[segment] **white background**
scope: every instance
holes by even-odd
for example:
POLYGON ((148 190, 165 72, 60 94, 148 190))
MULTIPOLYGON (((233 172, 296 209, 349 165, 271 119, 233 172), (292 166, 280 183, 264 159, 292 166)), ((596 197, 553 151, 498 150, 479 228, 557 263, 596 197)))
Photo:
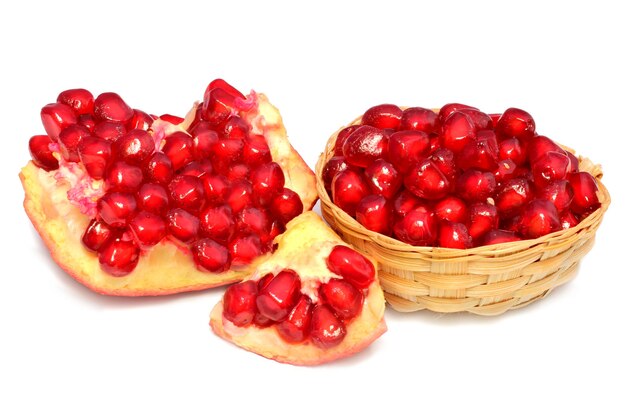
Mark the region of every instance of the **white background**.
POLYGON ((204 5, 179 1, 136 4, 129 2, 6 2, 0 17, 0 114, 3 142, 0 236, 0 416, 182 416, 265 413, 307 415, 519 415, 625 415, 624 393, 626 369, 624 332, 626 281, 624 270, 624 149, 626 117, 623 14, 607 2, 527 2, 396 2, 391 0, 344 5, 340 2, 218 2, 204 5), (96 295, 72 280, 53 263, 22 210, 23 193, 16 174, 28 159, 27 140, 42 131, 38 110, 65 89, 83 87, 95 93, 117 91, 133 106, 154 113, 184 114, 195 99, 201 99, 206 84, 216 77, 224 77, 244 92, 253 89, 267 93, 282 112, 292 142, 312 167, 331 132, 369 107, 382 102, 433 107, 457 100, 493 113, 515 105, 533 113, 540 132, 570 146, 602 165, 613 202, 599 231, 596 244, 574 280, 537 304, 493 318, 423 312, 408 315, 387 311, 388 332, 362 354, 334 364, 311 368, 283 365, 240 350, 211 334, 207 316, 224 289, 161 298, 123 299, 96 295))

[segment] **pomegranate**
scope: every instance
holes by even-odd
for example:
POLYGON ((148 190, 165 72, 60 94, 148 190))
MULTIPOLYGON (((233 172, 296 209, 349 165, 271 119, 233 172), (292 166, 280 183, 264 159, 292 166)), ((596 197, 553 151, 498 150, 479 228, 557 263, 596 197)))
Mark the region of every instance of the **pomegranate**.
POLYGON ((348 246, 314 213, 308 212, 291 221, 287 226, 287 230, 277 239, 278 247, 271 256, 258 265, 256 270, 242 282, 233 285, 226 290, 222 300, 212 311, 210 325, 216 334, 245 349, 277 361, 299 365, 312 365, 327 362, 357 353, 369 345, 385 331, 383 294, 377 279, 375 263, 348 246))
POLYGON ((80 282, 100 293, 132 296, 166 294, 206 288, 239 280, 274 249, 272 242, 290 220, 312 207, 316 199, 313 174, 289 143, 279 114, 264 95, 251 92, 247 97, 221 79, 207 87, 203 102, 194 106, 185 119, 169 115, 155 117, 126 103, 120 95, 110 92, 94 96, 85 89, 67 90, 59 94, 56 103, 43 106, 41 117, 46 135, 36 135, 28 142, 32 160, 20 174, 25 191, 25 209, 56 261, 80 282))

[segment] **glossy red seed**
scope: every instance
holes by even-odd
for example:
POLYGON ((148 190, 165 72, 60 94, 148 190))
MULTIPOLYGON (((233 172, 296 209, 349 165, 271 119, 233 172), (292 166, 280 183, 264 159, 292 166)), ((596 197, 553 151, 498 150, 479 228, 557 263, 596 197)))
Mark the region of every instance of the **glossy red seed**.
POLYGON ((78 147, 78 153, 80 161, 82 162, 89 176, 95 179, 103 179, 111 160, 112 152, 111 143, 103 139, 93 136, 88 136, 82 139, 78 147))
POLYGON ((82 236, 82 244, 88 249, 94 251, 98 251, 117 236, 117 231, 101 220, 94 218, 90 222, 82 236))
POLYGON ((217 273, 223 272, 229 269, 231 264, 230 254, 227 248, 220 244, 209 238, 204 238, 193 243, 190 247, 194 261, 199 270, 217 273))
POLYGON ((57 102, 65 104, 72 108, 76 115, 83 115, 92 113, 94 109, 94 97, 87 89, 71 89, 70 90, 66 90, 60 93, 57 98, 57 102))
POLYGON ((60 132, 58 140, 61 155, 65 161, 74 162, 79 162, 78 148, 83 138, 92 135, 86 127, 76 124, 67 127, 60 132))
POLYGON ((279 335, 286 341, 290 343, 299 343, 304 341, 309 336, 311 319, 313 307, 311 300, 307 296, 302 295, 296 304, 292 309, 286 319, 276 325, 276 329, 279 335))
POLYGON ((465 224, 456 222, 443 221, 439 223, 438 238, 438 246, 447 248, 466 249, 472 247, 472 239, 465 224))
POLYGON ((140 186, 143 181, 143 174, 140 168, 122 161, 115 161, 108 168, 105 175, 105 184, 107 190, 111 190, 127 192, 135 192, 140 186))
POLYGON ((487 129, 493 129, 493 123, 491 117, 485 113, 475 109, 466 108, 468 109, 463 109, 459 111, 469 116, 473 123, 477 131, 487 129))
POLYGON ((300 279, 297 273, 291 270, 283 270, 277 274, 259 291, 256 302, 259 313, 274 321, 280 321, 285 319, 298 301, 300 296, 300 279))
POLYGON ((252 197, 253 191, 251 183, 246 180, 237 180, 232 183, 225 197, 225 201, 231 208, 235 215, 245 208, 253 204, 252 197))
POLYGON ((130 164, 138 165, 149 159, 155 151, 155 144, 151 135, 146 131, 138 129, 133 129, 128 132, 119 138, 114 142, 114 146, 116 157, 130 164))
POLYGON ((454 153, 448 149, 444 148, 440 148, 433 152, 429 158, 434 164, 446 177, 449 181, 453 181, 456 177, 457 173, 456 164, 455 160, 454 153))
POLYGON ((401 241, 414 246, 433 246, 436 242, 438 231, 438 225, 437 218, 431 210, 424 206, 419 206, 406 214, 405 217, 395 223, 393 227, 394 236, 401 241))
POLYGON ((221 129, 221 136, 228 139, 236 140, 240 141, 248 137, 249 125, 240 117, 236 115, 230 115, 222 125, 220 125, 221 129))
POLYGON ((168 186, 171 204, 176 207, 182 208, 192 213, 200 211, 205 204, 203 184, 201 180, 195 177, 186 175, 178 175, 172 179, 168 186))
POLYGON ((579 160, 577 156, 576 156, 572 153, 568 151, 566 151, 568 156, 570 160, 571 166, 571 172, 578 172, 579 170, 579 160))
POLYGON ((132 118, 134 114, 133 109, 127 105, 123 99, 118 94, 110 92, 100 94, 95 100, 94 105, 94 115, 101 120, 105 120, 117 122, 124 124, 128 123, 132 118))
POLYGON ((326 263, 330 271, 349 281, 358 288, 363 289, 368 288, 370 284, 374 281, 376 271, 371 261, 361 254, 349 247, 342 245, 337 245, 331 251, 326 263))
POLYGON ((265 235, 260 236, 262 245, 264 246, 263 252, 269 251, 274 251, 274 246, 273 242, 275 237, 281 234, 285 231, 285 227, 283 223, 277 220, 271 222, 269 229, 269 232, 265 235))
POLYGON ((378 159, 365 169, 364 173, 364 177, 369 188, 373 193, 378 194, 388 199, 392 198, 402 186, 402 178, 398 172, 392 164, 382 159, 378 159))
POLYGON ((513 137, 515 137, 521 140, 527 140, 533 137, 535 133, 535 122, 531 115, 525 111, 517 108, 509 108, 502 114, 497 123, 496 128, 499 137, 503 139, 513 137))
POLYGON ((184 120, 184 118, 179 116, 168 114, 163 114, 158 117, 158 118, 174 125, 178 125, 182 123, 184 120))
POLYGON ((230 166, 241 161, 244 145, 241 140, 235 140, 220 138, 214 143, 210 159, 216 172, 226 175, 230 166))
POLYGON ((571 211, 577 214, 585 216, 600 207, 600 202, 598 196, 598 186, 594 177, 587 172, 581 171, 583 172, 573 173, 568 176, 568 179, 573 189, 574 193, 573 199, 570 206, 571 211))
POLYGON ((488 198, 493 196, 496 188, 496 183, 495 176, 490 172, 485 172, 471 169, 466 171, 457 178, 456 185, 456 191, 458 196, 462 198, 467 202, 483 202, 488 198))
POLYGON ((35 165, 48 171, 57 169, 59 167, 58 160, 54 157, 53 153, 50 149, 50 145, 54 143, 48 135, 37 135, 31 137, 29 141, 29 151, 32 159, 35 165))
POLYGON ((525 238, 532 239, 560 230, 561 224, 559 216, 555 206, 551 201, 537 199, 530 202, 525 208, 520 217, 520 221, 519 226, 520 232, 525 238))
POLYGON ((359 167, 365 168, 377 159, 386 157, 389 138, 386 133, 379 129, 369 126, 361 126, 352 133, 346 140, 343 146, 343 154, 349 164, 359 167))
POLYGON ((393 200, 391 201, 392 205, 394 219, 402 219, 407 213, 415 208, 420 205, 424 205, 424 200, 417 198, 414 194, 409 191, 405 189, 399 192, 393 200))
POLYGON ((158 215, 165 215, 169 207, 169 198, 168 193, 164 187, 157 183, 143 183, 137 192, 136 197, 138 208, 158 215))
POLYGON ((286 224, 291 220, 302 213, 304 207, 299 195, 295 192, 288 188, 283 188, 282 192, 273 198, 270 204, 271 213, 284 224, 286 224))
POLYGON ((213 147, 218 139, 218 133, 212 130, 206 122, 201 122, 201 124, 196 125, 194 129, 190 132, 192 135, 192 155, 197 160, 205 159, 210 157, 213 151, 213 147))
POLYGON ((342 342, 345 337, 347 332, 344 324, 327 305, 316 305, 312 313, 310 328, 310 338, 314 345, 323 349, 328 349, 338 345, 342 342))
POLYGON ((552 140, 544 136, 535 136, 527 141, 526 145, 527 157, 531 165, 546 154, 551 151, 566 154, 564 150, 552 140))
POLYGON ((338 134, 334 146, 334 156, 343 156, 343 146, 345 142, 350 135, 362 125, 353 125, 343 128, 338 134))
POLYGON ((362 125, 366 125, 374 127, 378 129, 397 129, 400 124, 400 120, 404 112, 398 106, 391 104, 382 104, 369 108, 363 115, 361 121, 362 125))
POLYGON ((128 123, 128 130, 136 129, 147 130, 151 127, 153 122, 154 122, 154 118, 148 114, 138 109, 133 109, 133 116, 128 123))
POLYGON ((481 130, 476 133, 476 138, 467 143, 457 156, 457 162, 460 169, 465 170, 473 168, 485 171, 491 171, 496 169, 498 165, 498 144, 495 134, 490 130, 481 130))
POLYGON ((578 225, 580 221, 580 217, 569 210, 566 210, 561 213, 560 214, 560 220, 562 229, 567 229, 572 228, 578 225))
POLYGON ((553 181, 565 179, 571 171, 571 165, 569 157, 564 153, 550 151, 541 157, 537 159, 532 163, 531 167, 534 183, 538 187, 544 187, 553 181))
POLYGON ((533 197, 533 193, 529 182, 523 178, 514 178, 505 182, 498 191, 495 198, 495 204, 502 218, 509 218, 520 214, 524 207, 533 197))
POLYGON ((345 171, 348 167, 343 156, 334 156, 327 162, 323 170, 322 177, 326 190, 330 193, 332 182, 335 176, 340 172, 345 171))
POLYGON ((214 125, 217 125, 225 121, 237 108, 237 99, 241 100, 245 100, 245 96, 230 86, 231 85, 210 84, 205 93, 201 114, 203 119, 214 125))
POLYGON ((475 138, 476 134, 476 128, 470 117, 461 112, 453 112, 443 123, 441 129, 441 135, 442 145, 448 149, 456 153, 460 152, 467 144, 475 138))
POLYGON ((392 208, 390 203, 382 195, 370 195, 363 198, 358 204, 356 208, 356 220, 365 227, 372 231, 384 234, 389 234, 392 221, 392 208))
POLYGON ((243 163, 239 163, 232 165, 228 168, 227 177, 229 181, 243 180, 247 180, 249 178, 250 170, 249 166, 243 163))
POLYGON ((195 177, 200 178, 208 174, 212 173, 213 170, 211 162, 208 160, 204 160, 200 161, 192 161, 187 164, 180 169, 177 173, 179 175, 187 175, 195 177))
POLYGON ((71 107, 62 103, 52 103, 43 107, 40 114, 43 126, 47 134, 51 139, 52 141, 56 142, 61 131, 69 126, 77 123, 77 118, 75 113, 71 107))
POLYGON ((537 198, 548 200, 552 202, 560 213, 569 208, 574 196, 574 191, 570 183, 566 180, 557 180, 538 190, 537 194, 537 198))
POLYGON ((500 186, 504 182, 513 178, 517 175, 518 171, 516 163, 510 159, 505 159, 498 162, 498 166, 493 172, 496 182, 500 186))
POLYGON ((392 134, 389 138, 388 147, 388 159, 399 172, 404 173, 408 172, 412 166, 427 157, 430 151, 430 141, 429 137, 425 132, 419 131, 400 131, 392 134))
POLYGON ((265 206, 270 203, 273 198, 283 191, 285 180, 284 174, 281 167, 275 162, 261 165, 253 169, 250 173, 250 180, 253 192, 252 195, 253 200, 260 206, 265 206))
POLYGON ((117 192, 108 192, 98 200, 97 205, 98 213, 104 222, 113 227, 118 228, 126 226, 130 218, 132 217, 136 210, 137 206, 135 198, 132 194, 117 192))
POLYGON ((237 230, 245 233, 254 233, 260 235, 265 234, 269 230, 270 220, 265 211, 251 206, 249 206, 244 208, 237 214, 236 221, 237 230))
POLYGON ((272 158, 270 150, 266 140, 262 135, 250 135, 244 139, 241 160, 250 167, 254 167, 271 162, 272 158))
POLYGON ((499 227, 499 216, 496 208, 494 205, 485 203, 476 203, 469 207, 469 214, 468 231, 474 242, 480 241, 483 236, 491 230, 499 227))
POLYGON ((204 189, 205 198, 208 204, 211 205, 221 204, 225 201, 226 197, 230 191, 230 183, 228 179, 221 175, 217 174, 208 174, 201 177, 204 189))
POLYGON ((131 218, 128 224, 131 231, 136 242, 141 248, 146 249, 155 245, 161 241, 166 235, 166 225, 163 219, 159 216, 153 213, 146 211, 140 211, 131 218))
POLYGON ((144 166, 144 176, 147 181, 155 182, 164 185, 169 183, 173 176, 173 169, 171 161, 166 155, 160 152, 155 152, 144 166))
POLYGON ((198 237, 200 228, 200 220, 195 216, 183 209, 179 208, 176 208, 169 210, 166 216, 166 224, 168 233, 172 236, 186 243, 194 240, 198 237))
POLYGON ((460 198, 453 196, 447 196, 435 204, 434 209, 435 214, 439 220, 444 220, 454 222, 465 223, 468 217, 468 208, 465 202, 460 198))
POLYGON ((404 179, 404 184, 406 188, 418 197, 430 200, 437 200, 447 195, 451 190, 451 185, 447 177, 443 174, 432 160, 428 159, 424 159, 423 161, 413 167, 409 172, 404 179))
POLYGON ((221 205, 207 208, 200 214, 200 231, 203 236, 208 237, 221 243, 225 243, 228 242, 235 232, 235 220, 231 208, 227 205, 221 205))
POLYGON ((93 135, 109 141, 113 142, 126 133, 126 128, 124 124, 118 122, 106 121, 101 121, 95 125, 92 131, 93 135))
POLYGON ((412 107, 404 110, 400 122, 399 130, 407 130, 422 131, 428 133, 434 132, 437 124, 437 114, 433 111, 429 109, 418 107, 412 107))
POLYGON ((123 240, 120 238, 115 238, 110 242, 103 246, 99 252, 99 262, 102 270, 111 275, 117 277, 125 276, 134 270, 139 261, 140 249, 132 240, 123 240))
POLYGON ((235 325, 239 327, 244 327, 251 324, 256 314, 256 305, 257 287, 255 281, 245 281, 230 286, 225 292, 223 298, 223 314, 224 318, 230 321, 235 325))
POLYGON ((514 161, 517 165, 523 165, 527 160, 526 147, 516 138, 510 138, 500 141, 499 146, 499 159, 502 160, 510 159, 514 161))
POLYGON ((489 245, 519 241, 522 239, 512 231, 499 229, 494 229, 486 233, 482 241, 482 245, 489 245))
POLYGON ((349 281, 342 279, 338 279, 332 278, 327 283, 320 285, 319 292, 321 299, 330 306, 338 317, 343 320, 348 320, 357 316, 361 311, 364 297, 361 291, 352 285, 349 281))
POLYGON ((353 217, 355 216, 356 206, 370 191, 364 178, 361 173, 352 169, 348 169, 337 174, 331 185, 331 191, 333 202, 340 208, 348 214, 353 217))
POLYGON ((193 146, 193 138, 184 132, 174 132, 163 139, 162 152, 168 157, 171 162, 173 169, 175 172, 194 159, 193 146))
POLYGON ((440 126, 444 121, 449 118, 452 113, 462 110, 478 110, 477 108, 467 105, 459 103, 448 103, 441 107, 438 113, 438 122, 440 126))
POLYGON ((78 117, 78 119, 77 123, 85 127, 91 132, 93 132, 97 123, 95 117, 91 114, 83 114, 78 117))
POLYGON ((242 234, 234 236, 229 242, 228 246, 233 266, 243 265, 247 265, 263 253, 263 246, 261 240, 257 234, 247 234, 241 235, 242 234))

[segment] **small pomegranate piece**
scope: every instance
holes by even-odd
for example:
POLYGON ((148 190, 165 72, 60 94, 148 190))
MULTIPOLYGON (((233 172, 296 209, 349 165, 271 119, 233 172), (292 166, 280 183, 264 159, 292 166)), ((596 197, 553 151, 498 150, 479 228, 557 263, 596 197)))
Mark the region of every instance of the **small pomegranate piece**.
POLYGON ((405 217, 408 212, 419 206, 424 204, 424 201, 416 197, 414 194, 407 190, 403 190, 392 200, 393 213, 396 219, 401 219, 405 217))
POLYGON ((497 183, 498 187, 503 183, 511 179, 515 178, 518 173, 517 164, 513 160, 509 159, 505 159, 498 162, 498 166, 493 173, 497 183))
POLYGON ((563 153, 550 151, 532 163, 532 172, 535 185, 539 187, 544 187, 553 181, 565 179, 571 171, 571 165, 569 157, 563 153))
POLYGON ((178 175, 172 179, 168 186, 171 201, 174 206, 182 208, 192 213, 200 211, 205 204, 203 184, 201 180, 195 177, 186 175, 178 175))
POLYGON ((509 108, 502 114, 497 123, 496 128, 499 137, 504 139, 506 138, 515 137, 521 140, 527 140, 533 137, 535 133, 535 122, 531 115, 525 111, 517 108, 509 108))
POLYGON ((430 140, 427 134, 421 131, 400 131, 392 134, 389 138, 388 147, 388 160, 396 167, 399 172, 404 173, 408 172, 412 166, 427 157, 430 150, 430 140))
POLYGON ((145 179, 148 181, 155 182, 164 185, 169 183, 173 176, 173 169, 171 161, 166 155, 160 152, 155 152, 144 167, 145 179))
POLYGON ((126 129, 124 124, 118 122, 106 121, 101 121, 95 125, 92 131, 92 134, 103 139, 113 142, 126 133, 126 129))
POLYGON ((80 125, 76 124, 67 127, 60 132, 58 140, 60 147, 60 153, 65 160, 71 162, 78 162, 79 160, 78 149, 82 139, 91 135, 91 134, 87 128, 80 125))
POLYGON ((82 242, 85 247, 93 251, 98 251, 111 241, 112 239, 116 237, 116 231, 110 226, 101 220, 94 218, 90 222, 82 236, 82 242))
POLYGON ((214 85, 209 85, 205 94, 204 101, 202 107, 202 118, 212 124, 217 125, 225 121, 233 112, 236 106, 236 99, 245 100, 245 96, 231 86, 224 83, 225 85, 218 84, 214 85))
POLYGON ((437 202, 434 208, 434 212, 438 219, 453 222, 465 223, 468 217, 468 208, 464 201, 457 197, 453 196, 449 196, 437 202))
POLYGON ((190 248, 196 265, 200 270, 218 273, 223 272, 229 269, 231 264, 230 254, 227 248, 209 238, 204 238, 193 243, 190 248))
POLYGON ((62 103, 71 107, 76 115, 83 115, 92 113, 94 109, 94 97, 87 89, 70 89, 62 92, 58 95, 57 100, 58 103, 62 103))
POLYGON ((464 170, 472 168, 478 169, 484 171, 491 171, 497 168, 498 164, 497 160, 498 156, 498 146, 496 137, 493 131, 487 130, 477 131, 476 138, 468 142, 458 155, 457 159, 459 167, 464 170))
POLYGON ((476 132, 476 128, 473 122, 469 116, 461 112, 454 112, 444 121, 441 130, 441 137, 443 141, 443 146, 455 153, 459 152, 471 141, 475 138, 476 132))
POLYGON ((148 114, 142 111, 137 109, 133 109, 133 116, 128 124, 128 128, 132 130, 134 129, 147 130, 151 127, 153 122, 154 122, 154 118, 148 114))
POLYGON ((366 168, 377 159, 386 157, 389 137, 381 130, 371 126, 361 126, 352 133, 346 140, 343 146, 343 154, 349 164, 359 167, 366 168))
POLYGON ((407 213, 405 217, 394 224, 393 231, 396 238, 408 244, 418 246, 433 246, 437 240, 438 228, 437 218, 431 210, 424 206, 419 206, 407 213))
POLYGON ((223 313, 224 317, 237 326, 244 327, 251 324, 256 313, 256 306, 257 286, 254 281, 245 281, 233 285, 228 288, 224 294, 223 301, 224 308, 223 313))
POLYGON ((521 240, 521 238, 512 231, 499 229, 494 229, 487 232, 483 238, 482 243, 484 245, 488 245, 504 243, 513 242, 521 240))
POLYGON ((472 247, 472 240, 465 224, 456 222, 442 221, 439 226, 439 231, 438 244, 440 247, 461 249, 466 249, 472 247))
POLYGON ((397 129, 400 124, 400 120, 404 112, 397 106, 392 104, 381 104, 368 109, 364 114, 361 121, 362 125, 366 125, 374 127, 378 129, 397 129))
POLYGON ((457 178, 456 187, 457 194, 467 202, 484 202, 488 198, 493 196, 496 188, 496 183, 495 176, 490 172, 485 172, 471 169, 466 171, 457 178))
POLYGON ((533 193, 530 185, 526 179, 522 178, 514 178, 504 183, 498 192, 495 198, 495 204, 500 214, 504 218, 509 218, 519 214, 523 208, 533 197, 533 193))
POLYGON ((572 153, 568 151, 566 151, 568 156, 570 160, 571 166, 571 172, 579 172, 579 159, 572 153))
POLYGON ((337 345, 346 337, 346 329, 343 323, 327 305, 316 305, 312 313, 310 335, 311 341, 317 346, 324 349, 328 349, 337 345))
POLYGON ((519 224, 520 232, 525 238, 532 239, 560 230, 561 224, 557 210, 554 204, 550 201, 546 200, 537 199, 530 202, 525 208, 521 215, 519 224))
POLYGON ((334 156, 343 156, 343 146, 345 142, 350 135, 352 133, 362 125, 353 125, 343 128, 338 134, 334 146, 334 156))
POLYGON ((210 207, 204 210, 200 216, 200 229, 203 236, 209 237, 221 243, 225 243, 228 242, 235 232, 235 222, 231 208, 227 205, 220 205, 222 206, 210 207))
POLYGON ((537 194, 537 198, 548 200, 552 202, 560 213, 569 208, 574 196, 573 188, 567 180, 557 180, 540 189, 537 194))
POLYGON ((420 131, 428 133, 431 133, 435 130, 437 122, 437 114, 432 110, 420 107, 412 107, 404 110, 401 118, 399 130, 411 130, 420 131))
POLYGON ((250 167, 254 167, 271 162, 272 160, 270 149, 264 137, 259 135, 251 135, 243 140, 243 146, 241 161, 250 167))
POLYGON ((256 302, 259 313, 268 318, 274 321, 280 321, 285 319, 298 301, 300 294, 300 279, 296 272, 289 270, 283 270, 273 277, 259 292, 257 296, 256 302))
POLYGON ((208 158, 210 157, 213 151, 213 147, 218 139, 218 134, 205 122, 201 122, 192 129, 190 133, 192 134, 192 155, 197 160, 208 158))
POLYGON ((450 191, 450 182, 437 166, 431 159, 425 159, 413 167, 409 172, 404 179, 404 184, 406 188, 418 197, 430 200, 435 200, 445 197, 450 191))
POLYGON ((170 235, 186 243, 193 241, 198 237, 200 228, 200 219, 183 209, 179 208, 174 208, 169 211, 166 216, 167 225, 167 230, 170 235))
POLYGON ((155 147, 154 141, 151 135, 146 131, 137 129, 133 129, 122 136, 115 141, 114 146, 117 158, 119 158, 130 164, 138 165, 145 161, 154 153, 155 147))
POLYGON ((249 174, 250 170, 248 166, 242 163, 238 163, 229 167, 227 174, 227 178, 231 181, 242 180, 246 180, 249 178, 249 174))
POLYGON ((276 329, 281 337, 288 342, 293 343, 299 343, 304 341, 309 335, 311 318, 313 307, 310 299, 306 296, 302 295, 285 320, 277 324, 276 329))
POLYGON ((165 215, 169 207, 169 197, 167 191, 162 185, 155 183, 143 183, 139 189, 136 196, 138 208, 158 215, 165 215))
POLYGON ((462 110, 478 110, 477 108, 467 105, 459 103, 448 103, 441 107, 438 113, 438 122, 440 126, 444 121, 449 118, 449 116, 455 112, 462 110))
POLYGON ((332 197, 335 204, 351 216, 355 217, 356 207, 363 197, 369 194, 369 189, 366 182, 360 173, 352 169, 348 169, 337 174, 331 185, 332 197))
POLYGON ((459 110, 459 111, 469 116, 473 123, 477 131, 488 129, 491 131, 493 127, 493 123, 491 117, 485 113, 482 112, 476 109, 467 108, 459 110))
POLYGON ((50 146, 53 142, 48 135, 37 135, 31 137, 29 141, 29 149, 31 157, 35 165, 47 171, 58 169, 59 165, 57 160, 50 149, 50 146))
POLYGON ((253 200, 259 205, 264 206, 271 203, 272 199, 280 193, 282 192, 285 182, 284 174, 280 166, 274 162, 261 165, 252 170, 250 174, 250 180, 253 192, 252 195, 253 200))
POLYGON ((514 137, 503 140, 499 143, 499 159, 502 160, 510 159, 514 161, 516 165, 521 165, 525 164, 527 156, 525 147, 521 143, 517 138, 514 137))
POLYGON ((253 191, 251 181, 243 180, 237 180, 232 183, 225 197, 225 201, 231 208, 234 214, 238 213, 246 207, 250 206, 252 203, 252 197, 253 191))
POLYGON ((598 187, 595 178, 587 172, 582 172, 573 173, 568 176, 568 178, 574 193, 570 208, 573 213, 582 215, 586 215, 594 211, 601 206, 598 197, 598 187))
POLYGON ((173 171, 177 171, 184 166, 193 160, 194 156, 193 149, 193 138, 184 132, 175 132, 165 137, 163 141, 162 152, 168 157, 171 162, 173 171))
POLYGON ((217 174, 208 174, 201 177, 204 189, 204 193, 207 203, 211 205, 220 204, 223 202, 230 191, 230 183, 224 176, 217 174))
POLYGON ((43 107, 41 111, 41 117, 42 123, 47 134, 51 139, 52 141, 57 142, 60 132, 66 128, 77 123, 77 118, 75 113, 71 107, 63 103, 52 103, 43 107))
POLYGON ((479 241, 488 232, 493 229, 498 228, 499 222, 499 218, 497 210, 495 206, 487 203, 477 203, 470 206, 469 224, 468 231, 474 242, 479 241))
POLYGON ((143 181, 143 174, 140 168, 122 161, 116 161, 111 164, 106 173, 105 179, 106 189, 112 191, 135 192, 139 187, 143 181))
MULTIPOLYGON (((258 209, 258 208, 249 206, 244 208, 238 213, 236 222, 237 228, 240 232, 252 232, 261 235, 266 233, 269 229, 269 218, 265 211, 258 209)), ((228 208, 230 211, 230 206, 223 206, 228 208)))
POLYGON ((575 214, 569 210, 566 210, 560 214, 560 220, 562 229, 567 229, 572 228, 579 224, 580 220, 579 216, 575 214))
POLYGON ((201 161, 193 161, 182 167, 178 172, 179 175, 186 175, 193 176, 200 179, 204 175, 212 173, 212 163, 208 160, 203 160, 201 161))
POLYGON ((139 261, 140 249, 132 240, 123 240, 120 238, 115 238, 103 247, 99 252, 99 262, 102 269, 109 274, 116 277, 125 276, 134 270, 139 261))
POLYGON ((373 282, 376 272, 371 261, 356 251, 346 246, 338 245, 333 248, 327 259, 327 265, 330 271, 349 281, 360 289, 365 289, 373 282))
POLYGON ((444 148, 440 148, 433 152, 429 158, 434 164, 446 177, 449 181, 453 181, 456 177, 457 173, 455 160, 454 153, 448 149, 444 148))
POLYGON ((379 194, 388 199, 392 198, 402 186, 402 179, 392 164, 382 159, 378 159, 365 169, 364 173, 364 177, 371 191, 376 194, 379 194))
POLYGON ((356 208, 356 220, 369 230, 384 234, 389 234, 392 217, 392 211, 391 206, 383 196, 379 195, 370 195, 363 198, 358 204, 356 208))
POLYGON ((328 283, 320 285, 319 292, 321 297, 333 310, 338 317, 343 320, 349 320, 359 314, 362 308, 363 302, 363 293, 346 280, 332 278, 328 283))
POLYGON ((248 235, 238 235, 231 239, 228 246, 231 257, 232 264, 237 266, 250 264, 252 261, 264 252, 262 243, 258 235, 254 234, 250 234, 248 235))
POLYGON ((131 120, 134 114, 133 109, 127 105, 123 99, 118 94, 110 92, 100 94, 95 100, 94 105, 94 114, 101 120, 105 120, 117 122, 125 124, 131 120))
POLYGON ((85 127, 91 132, 93 132, 97 123, 96 119, 95 118, 92 114, 83 114, 78 117, 78 124, 85 127))
POLYGON ((210 159, 216 171, 221 174, 226 175, 228 171, 229 167, 237 163, 241 160, 244 144, 241 140, 233 140, 225 138, 220 138, 214 143, 210 159))
POLYGON ((528 160, 532 166, 537 160, 541 158, 549 152, 556 152, 566 154, 564 150, 552 140, 544 136, 535 136, 528 141, 526 145, 527 155, 528 160))
POLYGON ((283 224, 287 224, 291 220, 303 212, 303 204, 298 194, 288 188, 283 188, 282 192, 273 198, 270 205, 270 209, 273 215, 280 220, 283 224))
POLYGON ((240 141, 247 138, 248 134, 249 128, 246 122, 240 117, 235 115, 230 115, 226 120, 221 126, 221 134, 223 138, 229 139, 236 140, 240 141))
POLYGON ((340 172, 347 170, 348 166, 343 156, 334 156, 327 162, 324 168, 322 176, 326 190, 330 193, 332 182, 336 175, 340 172))
POLYGON ((123 227, 125 226, 136 210, 137 206, 135 198, 132 194, 117 192, 111 192, 107 193, 99 199, 97 204, 98 212, 103 220, 109 225, 116 228, 123 227))
POLYGON ((160 242, 166 235, 166 225, 163 219, 159 216, 153 213, 146 211, 139 211, 129 222, 129 227, 138 245, 143 249, 145 249, 153 246, 160 242))
POLYGON ((83 138, 78 147, 78 153, 80 160, 83 164, 89 176, 95 179, 103 179, 107 168, 110 162, 112 153, 111 143, 103 139, 93 136, 88 136, 83 138))

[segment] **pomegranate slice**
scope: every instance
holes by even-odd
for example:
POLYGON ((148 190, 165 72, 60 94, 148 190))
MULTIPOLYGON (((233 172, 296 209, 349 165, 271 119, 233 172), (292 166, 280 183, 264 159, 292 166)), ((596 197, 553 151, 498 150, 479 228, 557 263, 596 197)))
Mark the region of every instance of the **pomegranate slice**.
POLYGON ((255 272, 243 282, 232 286, 227 290, 222 300, 212 311, 210 325, 216 334, 247 350, 278 361, 299 365, 312 365, 327 362, 357 353, 369 345, 387 329, 384 320, 384 300, 373 262, 345 245, 315 213, 307 212, 290 222, 285 233, 278 239, 278 247, 271 257, 259 264, 255 272))

